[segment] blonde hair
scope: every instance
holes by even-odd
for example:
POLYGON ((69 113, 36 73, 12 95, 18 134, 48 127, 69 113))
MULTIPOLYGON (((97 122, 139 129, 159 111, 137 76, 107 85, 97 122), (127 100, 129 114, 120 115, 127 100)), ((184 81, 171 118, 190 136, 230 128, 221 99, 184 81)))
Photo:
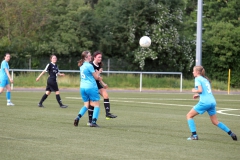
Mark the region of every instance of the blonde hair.
POLYGON ((81 55, 81 59, 78 61, 78 65, 79 67, 83 65, 84 62, 86 57, 89 55, 87 54, 91 52, 88 51, 83 51, 81 55))
POLYGON ((194 68, 198 73, 199 71, 199 74, 205 78, 211 83, 211 81, 205 74, 205 68, 204 70, 203 66, 195 66, 194 68))

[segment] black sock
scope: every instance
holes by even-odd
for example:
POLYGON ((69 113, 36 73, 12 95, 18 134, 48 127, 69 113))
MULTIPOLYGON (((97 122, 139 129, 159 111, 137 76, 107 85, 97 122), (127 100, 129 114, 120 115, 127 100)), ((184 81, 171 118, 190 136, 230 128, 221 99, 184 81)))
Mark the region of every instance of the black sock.
POLYGON ((230 136, 232 133, 231 129, 228 133, 230 136))
POLYGON ((110 104, 109 99, 104 99, 104 105, 106 113, 107 115, 110 111, 110 104))
POLYGON ((40 104, 42 104, 48 96, 47 94, 44 94, 41 99, 39 103, 40 104))
POLYGON ((56 94, 56 98, 60 106, 62 106, 63 105, 61 101, 60 95, 58 94, 56 94))
POLYGON ((196 132, 192 132, 192 135, 197 135, 197 133, 196 132))
POLYGON ((92 119, 94 107, 90 105, 89 106, 88 110, 89 122, 92 122, 92 119))

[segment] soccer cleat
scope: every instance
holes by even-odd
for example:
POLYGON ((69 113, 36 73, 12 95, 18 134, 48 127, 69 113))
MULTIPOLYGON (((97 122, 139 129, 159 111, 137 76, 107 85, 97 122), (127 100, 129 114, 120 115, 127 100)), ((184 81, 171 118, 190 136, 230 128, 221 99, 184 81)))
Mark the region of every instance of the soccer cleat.
POLYGON ((188 140, 198 140, 198 136, 196 135, 192 135, 188 138, 186 139, 188 140))
POLYGON ((7 106, 13 106, 15 105, 11 102, 7 102, 7 106))
POLYGON ((231 136, 234 141, 237 141, 237 136, 233 133, 232 132, 231 136))
POLYGON ((39 103, 38 106, 39 107, 45 107, 43 105, 39 103))
POLYGON ((91 123, 90 126, 91 127, 101 127, 95 123, 91 123))
POLYGON ((74 126, 77 127, 79 123, 79 119, 77 117, 74 121, 74 126))
POLYGON ((117 116, 110 113, 108 113, 107 112, 106 117, 107 120, 112 118, 116 118, 117 116))
POLYGON ((64 105, 60 105, 61 108, 67 108, 69 106, 64 105))

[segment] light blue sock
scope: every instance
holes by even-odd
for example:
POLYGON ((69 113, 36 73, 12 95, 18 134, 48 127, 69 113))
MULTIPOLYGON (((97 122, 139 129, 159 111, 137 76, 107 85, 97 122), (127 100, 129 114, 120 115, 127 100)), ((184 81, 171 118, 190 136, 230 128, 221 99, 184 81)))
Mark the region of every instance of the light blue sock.
POLYGON ((189 119, 188 122, 189 128, 191 132, 196 132, 196 128, 195 123, 193 119, 189 119))
POLYGON ((8 92, 7 90, 6 95, 7 101, 10 102, 11 98, 11 92, 8 92))
POLYGON ((98 119, 99 114, 100 110, 100 108, 96 106, 94 106, 93 117, 92 119, 98 119))
POLYGON ((84 106, 80 109, 78 117, 79 118, 80 118, 84 115, 88 109, 86 106, 84 106), (82 116, 80 117, 79 116, 80 114, 82 116))
POLYGON ((231 130, 226 126, 226 125, 221 122, 219 122, 217 126, 221 129, 227 133, 231 130))

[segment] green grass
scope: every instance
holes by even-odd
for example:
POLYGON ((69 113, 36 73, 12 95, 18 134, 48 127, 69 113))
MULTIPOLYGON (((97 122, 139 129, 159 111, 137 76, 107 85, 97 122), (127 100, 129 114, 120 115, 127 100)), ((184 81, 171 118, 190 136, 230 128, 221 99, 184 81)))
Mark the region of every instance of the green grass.
MULTIPOLYGON (((196 117, 195 120, 199 137, 199 141, 187 141, 186 139, 190 134, 185 115, 197 101, 192 99, 192 94, 183 93, 127 92, 118 92, 110 91, 111 112, 119 116, 116 119, 106 120, 104 116, 103 104, 101 99, 101 109, 98 124, 102 127, 98 128, 91 128, 86 126, 87 120, 87 114, 81 119, 78 127, 73 127, 73 121, 82 105, 78 90, 71 92, 61 92, 62 102, 70 106, 65 109, 60 108, 57 103, 54 94, 50 95, 44 103, 45 108, 38 108, 37 104, 44 92, 35 92, 33 90, 28 92, 18 91, 13 91, 12 96, 12 100, 15 106, 6 106, 5 94, 0 94, 0 159, 5 160, 66 160, 93 159, 104 160, 109 159, 113 160, 134 159, 158 159, 169 160, 178 159, 190 160, 194 159, 201 160, 207 160, 214 159, 218 160, 233 159, 240 159, 239 148, 239 141, 234 141, 224 132, 211 124, 210 120, 207 113, 196 117)), ((237 116, 218 114, 218 118, 236 133, 240 137, 239 108, 240 104, 239 95, 226 95, 220 94, 215 96, 218 102, 217 111, 226 108, 239 109, 237 110, 230 110, 224 113, 239 115, 237 116)))

